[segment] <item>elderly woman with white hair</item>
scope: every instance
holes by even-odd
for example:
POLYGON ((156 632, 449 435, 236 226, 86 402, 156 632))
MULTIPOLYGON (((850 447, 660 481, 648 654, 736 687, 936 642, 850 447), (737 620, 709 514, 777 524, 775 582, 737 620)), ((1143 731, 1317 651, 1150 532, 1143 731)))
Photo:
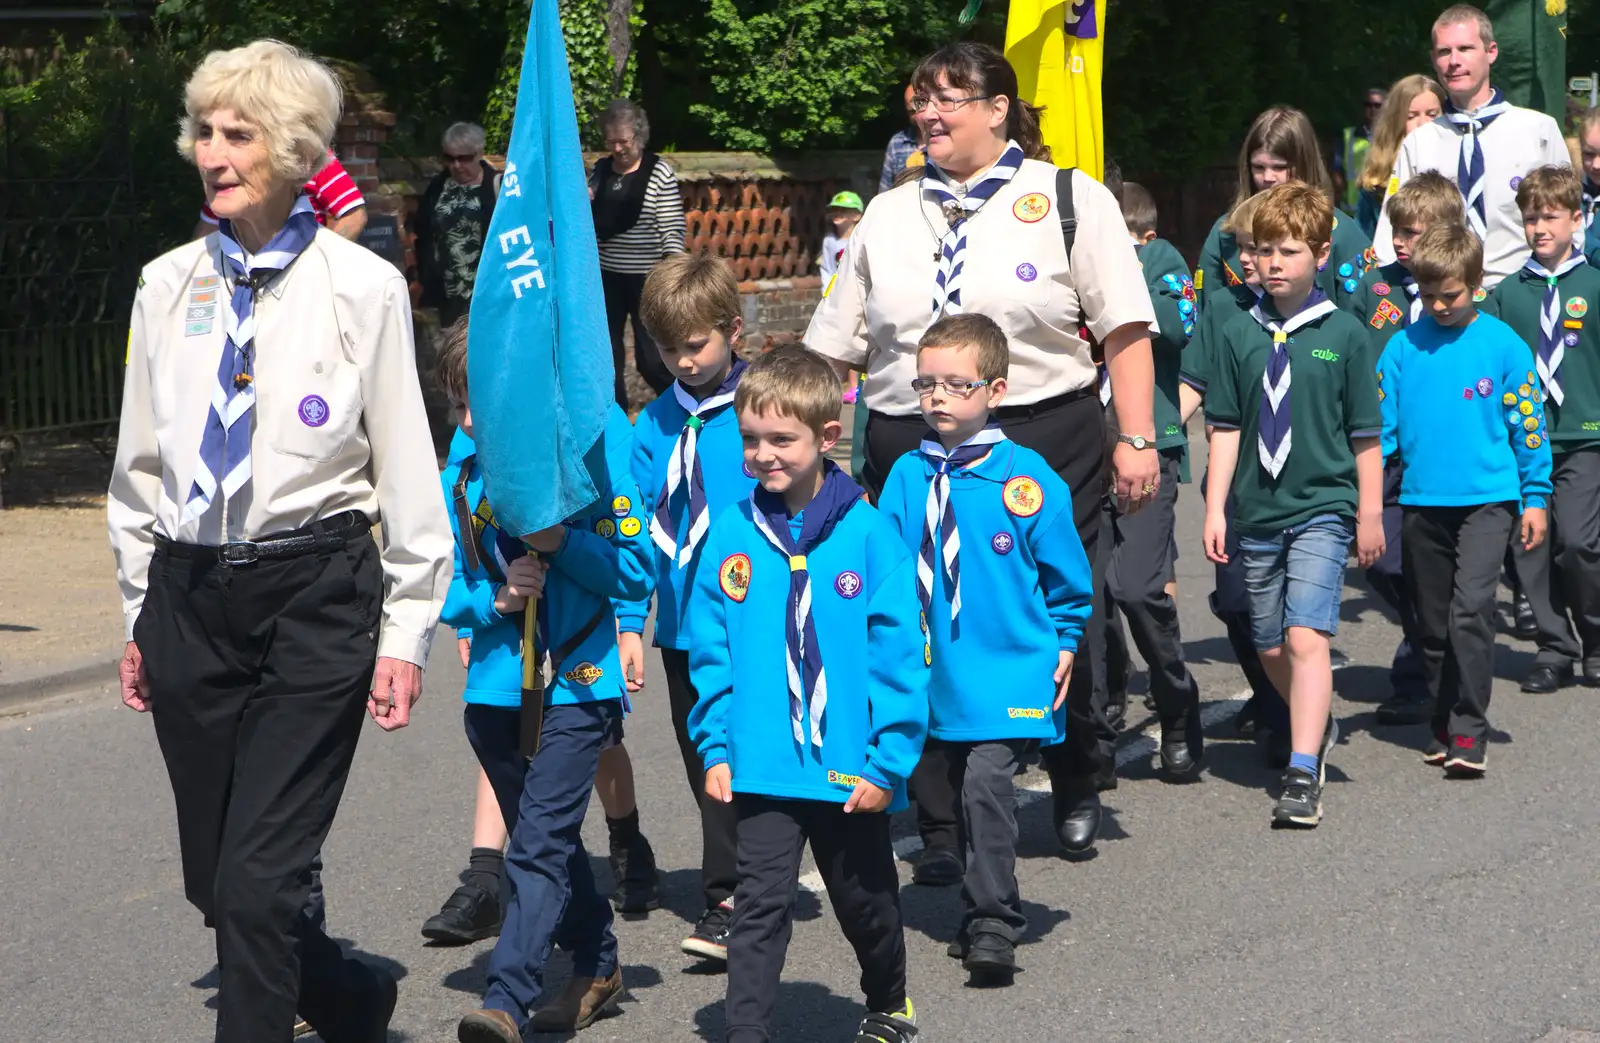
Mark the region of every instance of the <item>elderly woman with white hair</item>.
POLYGON ((285 1043, 298 1010, 327 1043, 379 1043, 397 998, 392 976, 349 958, 301 911, 310 885, 310 865, 332 825, 367 711, 385 731, 406 726, 451 571, 452 543, 415 366, 407 286, 379 257, 319 227, 300 186, 325 155, 339 117, 342 90, 327 68, 274 40, 207 56, 187 85, 180 148, 198 167, 207 203, 221 220, 216 232, 165 254, 144 268, 133 310, 119 439, 108 499, 109 524, 130 638, 120 668, 123 702, 151 717, 174 792, 186 895, 215 930, 220 976, 217 1039, 233 1043, 285 1043), (381 548, 371 533, 381 520, 381 548))
POLYGON ((457 121, 443 133, 441 147, 444 169, 430 182, 420 200, 415 223, 418 274, 422 289, 421 305, 439 309, 441 325, 446 327, 468 312, 479 261, 498 194, 500 176, 484 158, 485 132, 480 125, 457 121))

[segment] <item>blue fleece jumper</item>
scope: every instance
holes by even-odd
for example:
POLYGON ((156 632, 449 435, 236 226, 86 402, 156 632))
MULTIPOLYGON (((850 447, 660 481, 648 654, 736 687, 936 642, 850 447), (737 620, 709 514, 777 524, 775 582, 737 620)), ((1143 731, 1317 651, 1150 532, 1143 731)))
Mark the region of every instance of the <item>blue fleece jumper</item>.
MULTIPOLYGON (((749 497, 756 481, 745 466, 736 412, 730 404, 714 414, 698 433, 696 453, 701 461, 708 510, 713 521, 728 507, 749 497)), ((665 483, 673 447, 689 415, 670 391, 651 402, 639 416, 634 429, 631 463, 632 475, 647 500, 644 516, 648 528, 650 513, 665 483)), ((687 565, 680 567, 651 542, 657 599, 653 642, 656 646, 681 650, 688 648, 687 610, 703 555, 703 541, 687 565)), ((619 607, 619 621, 623 632, 642 633, 649 606, 649 598, 619 607)), ((680 494, 670 507, 681 540, 688 529, 688 496, 680 494)))
MULTIPOLYGON (((626 463, 633 432, 625 414, 614 406, 603 435, 608 474, 594 476, 603 496, 592 509, 567 520, 562 548, 548 557, 551 567, 540 603, 542 649, 555 650, 588 621, 598 607, 612 599, 632 601, 648 594, 651 579, 646 514, 626 463)), ((504 580, 491 549, 500 535, 484 491, 472 441, 459 431, 451 446, 460 448, 465 457, 447 465, 440 477, 455 538, 455 571, 441 614, 441 621, 472 636, 465 702, 515 709, 521 705, 522 645, 521 614, 501 615, 494 605, 495 592, 504 580), (455 486, 466 467, 465 504, 473 537, 480 545, 479 568, 469 569, 463 554, 460 512, 455 503, 455 486)), ((607 616, 572 653, 554 666, 545 691, 548 706, 626 699, 612 616, 607 616)))
MULTIPOLYGON (((1056 743, 1065 737, 1066 709, 1052 710, 1056 692, 1053 677, 1060 651, 1076 652, 1092 608, 1093 587, 1090 566, 1076 530, 1070 490, 1038 453, 1004 438, 976 465, 950 473, 949 486, 960 542, 961 613, 951 622, 952 587, 941 563, 936 570, 929 630, 932 656, 929 735, 942 740, 972 742, 1005 739, 1037 739, 1056 743)), ((926 522, 926 502, 936 466, 920 452, 912 451, 894 463, 878 506, 915 555, 920 551, 926 522)))
POLYGON ((690 676, 701 697, 689 716, 689 730, 707 769, 728 762, 734 792, 843 804, 862 777, 893 793, 890 811, 906 807, 906 782, 920 758, 927 725, 927 669, 913 559, 891 525, 867 503, 855 504, 805 560, 812 580, 812 614, 828 685, 821 747, 795 742, 788 710, 786 623, 790 593, 790 562, 756 529, 749 498, 719 514, 702 546, 702 562, 694 590, 695 612, 688 622, 690 676))
POLYGON ((1551 489, 1551 454, 1543 422, 1542 396, 1531 350, 1504 322, 1482 312, 1464 327, 1443 327, 1428 315, 1390 337, 1379 362, 1379 397, 1383 420, 1382 451, 1387 460, 1397 452, 1405 466, 1399 503, 1409 506, 1469 506, 1520 500, 1524 507, 1545 508, 1551 489))

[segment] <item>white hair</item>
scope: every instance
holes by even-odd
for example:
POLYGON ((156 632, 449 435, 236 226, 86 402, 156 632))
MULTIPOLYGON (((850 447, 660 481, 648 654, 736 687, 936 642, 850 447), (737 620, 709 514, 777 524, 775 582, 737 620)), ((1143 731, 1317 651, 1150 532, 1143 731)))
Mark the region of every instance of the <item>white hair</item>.
POLYGON ((280 178, 298 183, 307 179, 324 164, 341 113, 343 91, 339 81, 326 66, 289 45, 266 38, 236 49, 212 51, 199 65, 185 87, 185 112, 177 142, 180 153, 193 160, 199 123, 223 109, 259 129, 265 141, 271 169, 280 178))
POLYGON ((485 148, 485 132, 482 126, 469 122, 457 122, 448 127, 444 132, 441 139, 442 148, 448 152, 458 148, 481 154, 485 148))

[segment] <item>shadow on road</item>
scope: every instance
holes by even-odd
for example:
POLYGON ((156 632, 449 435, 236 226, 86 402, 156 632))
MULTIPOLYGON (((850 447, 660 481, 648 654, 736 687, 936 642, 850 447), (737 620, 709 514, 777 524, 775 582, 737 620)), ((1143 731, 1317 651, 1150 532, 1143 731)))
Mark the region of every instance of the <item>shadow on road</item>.
MULTIPOLYGON (((799 1040, 851 1039, 865 1013, 862 1003, 856 999, 836 995, 819 983, 786 981, 780 983, 770 1027, 773 1038, 799 1040)), ((696 1035, 710 1043, 720 1043, 725 1037, 724 1003, 719 1000, 700 1008, 695 1015, 696 1035)))

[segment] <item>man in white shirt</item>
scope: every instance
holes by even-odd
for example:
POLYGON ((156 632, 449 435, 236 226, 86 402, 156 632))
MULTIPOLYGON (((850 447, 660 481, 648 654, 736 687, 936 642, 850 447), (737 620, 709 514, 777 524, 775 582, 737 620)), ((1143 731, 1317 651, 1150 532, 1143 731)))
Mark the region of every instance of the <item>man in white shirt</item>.
MULTIPOLYGON (((1490 70, 1498 55, 1491 22, 1481 10, 1463 3, 1444 10, 1432 28, 1432 59, 1438 78, 1450 97, 1441 117, 1416 129, 1404 140, 1386 193, 1389 197, 1411 176, 1432 169, 1455 181, 1467 203, 1468 223, 1484 241, 1484 283, 1487 290, 1522 267, 1530 255, 1514 195, 1521 178, 1536 167, 1547 165, 1570 166, 1570 158, 1559 125, 1546 113, 1510 105, 1489 82, 1490 70)), ((1394 261, 1391 227, 1385 208, 1374 235, 1374 247, 1382 264, 1394 261)))

